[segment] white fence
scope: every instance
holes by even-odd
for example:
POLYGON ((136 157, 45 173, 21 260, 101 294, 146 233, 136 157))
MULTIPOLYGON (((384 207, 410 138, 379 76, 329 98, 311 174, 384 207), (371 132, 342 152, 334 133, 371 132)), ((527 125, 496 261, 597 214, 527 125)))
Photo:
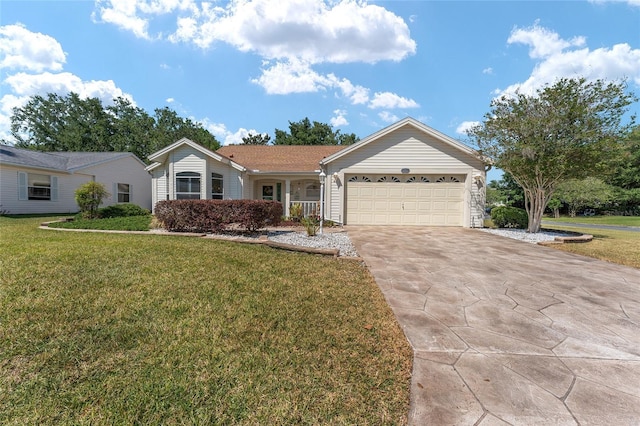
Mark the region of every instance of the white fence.
POLYGON ((306 217, 315 215, 319 214, 319 201, 294 201, 290 203, 290 211, 292 215, 295 210, 295 205, 301 205, 301 213, 302 217, 306 217))

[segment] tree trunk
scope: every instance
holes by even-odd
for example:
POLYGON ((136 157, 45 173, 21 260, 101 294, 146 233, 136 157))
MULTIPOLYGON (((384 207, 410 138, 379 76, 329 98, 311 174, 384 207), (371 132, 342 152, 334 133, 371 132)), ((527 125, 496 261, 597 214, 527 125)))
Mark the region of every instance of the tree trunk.
POLYGON ((546 191, 540 188, 536 188, 529 191, 525 189, 525 206, 527 206, 527 212, 529 216, 528 221, 528 227, 527 232, 532 233, 536 233, 540 232, 543 215, 550 196, 547 196, 546 191))
POLYGON ((557 219, 560 218, 560 212, 559 208, 555 208, 553 209, 554 217, 555 218, 557 219))

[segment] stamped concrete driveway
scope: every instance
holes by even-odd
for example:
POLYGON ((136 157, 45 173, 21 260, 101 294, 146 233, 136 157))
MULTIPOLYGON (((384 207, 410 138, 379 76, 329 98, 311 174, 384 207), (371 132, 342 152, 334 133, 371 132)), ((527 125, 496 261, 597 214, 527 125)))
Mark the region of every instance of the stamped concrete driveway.
POLYGON ((616 265, 470 229, 398 227, 348 227, 348 233, 376 280, 414 349, 414 360, 409 421, 412 425, 595 424, 640 425, 640 270, 616 265))

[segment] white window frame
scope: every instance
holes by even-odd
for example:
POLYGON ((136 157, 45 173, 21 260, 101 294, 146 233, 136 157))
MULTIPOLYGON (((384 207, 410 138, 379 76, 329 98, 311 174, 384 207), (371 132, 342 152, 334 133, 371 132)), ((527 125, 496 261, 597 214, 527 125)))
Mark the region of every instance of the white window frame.
POLYGON ((132 185, 127 183, 117 182, 119 183, 114 183, 115 202, 120 204, 125 203, 131 203, 132 197, 131 198, 132 193, 131 190, 132 185), (126 196, 126 201, 121 201, 121 196, 126 196), (123 190, 125 185, 126 187, 126 191, 123 190))
POLYGON ((223 175, 218 173, 212 172, 211 175, 211 199, 224 199, 224 179, 223 175), (214 192, 217 185, 214 184, 214 182, 219 183, 220 192, 214 192))
POLYGON ((202 187, 201 174, 197 172, 190 172, 180 172, 176 174, 175 179, 175 193, 176 199, 201 199, 201 189, 202 187), (178 180, 185 180, 187 184, 189 191, 178 191, 179 185, 178 180), (194 184, 197 180, 198 190, 194 192, 193 188, 194 184))
POLYGON ((40 173, 24 172, 18 172, 18 199, 22 201, 58 201, 58 180, 57 176, 40 173), (33 195, 38 191, 36 190, 48 189, 48 197, 33 195), (45 178, 48 180, 48 185, 44 182, 45 178), (35 181, 40 178, 39 182, 35 181), (36 185, 37 182, 40 185, 36 185))

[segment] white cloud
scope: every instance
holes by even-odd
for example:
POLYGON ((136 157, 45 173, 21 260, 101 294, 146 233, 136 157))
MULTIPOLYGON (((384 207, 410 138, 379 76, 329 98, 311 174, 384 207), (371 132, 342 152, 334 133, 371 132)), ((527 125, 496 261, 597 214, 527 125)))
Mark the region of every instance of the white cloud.
POLYGON ((628 78, 640 86, 640 49, 632 49, 627 43, 617 44, 610 48, 604 47, 593 50, 584 45, 585 41, 583 37, 575 37, 569 41, 561 40, 557 33, 540 27, 536 24, 528 30, 514 30, 509 38, 509 43, 525 43, 531 47, 530 56, 538 61, 528 79, 497 91, 498 95, 514 93, 518 91, 524 94, 532 95, 540 88, 553 83, 560 78, 570 78, 583 77, 589 80, 603 79, 610 80, 617 80, 628 78))
POLYGON ((405 98, 393 93, 389 92, 379 92, 375 93, 373 99, 369 103, 368 107, 372 109, 385 108, 389 109, 400 108, 414 108, 419 107, 419 104, 414 101, 415 100, 405 98))
POLYGON ((330 123, 332 127, 348 126, 346 125, 350 124, 346 118, 347 112, 348 111, 337 109, 333 111, 334 115, 335 116, 330 119, 330 123))
POLYGON ((0 99, 0 137, 10 141, 10 118, 14 108, 24 106, 32 96, 53 93, 65 95, 71 92, 77 93, 81 98, 92 97, 98 98, 106 105, 111 105, 115 97, 123 97, 135 104, 131 96, 123 91, 111 80, 91 80, 87 81, 69 72, 49 72, 53 71, 61 71, 66 58, 61 46, 55 39, 47 35, 32 32, 22 25, 0 26, 0 50, 5 55, 0 62, 3 68, 14 70, 12 74, 4 74, 1 84, 7 88, 0 99))
MULTIPOLYGON (((402 18, 382 7, 359 0, 279 0, 276 7, 273 0, 232 0, 225 3, 207 2, 197 3, 192 0, 97 0, 93 18, 111 23, 144 39, 163 38, 174 43, 186 43, 205 49, 224 42, 240 51, 254 53, 265 59, 260 76, 250 81, 263 87, 267 94, 309 93, 336 89, 354 105, 370 103, 369 89, 332 74, 320 74, 312 68, 316 64, 392 61, 400 61, 416 52, 416 42, 411 38, 408 26, 402 18), (164 14, 170 15, 168 19, 175 19, 175 31, 168 35, 153 33, 149 30, 155 19, 164 14)), ((388 92, 375 96, 370 108, 405 108, 418 106, 414 101, 388 92)))
POLYGON ((237 131, 233 132, 227 129, 225 124, 221 123, 211 123, 208 119, 200 120, 196 120, 192 117, 191 119, 195 122, 201 123, 205 129, 215 136, 218 141, 223 145, 242 144, 243 142, 243 138, 251 134, 263 134, 253 129, 239 128, 237 131))
POLYGON ((92 15, 92 19, 96 22, 110 23, 124 30, 132 32, 136 37, 146 39, 158 38, 162 36, 161 33, 153 36, 149 33, 150 18, 156 16, 172 13, 176 11, 183 11, 188 10, 193 13, 197 13, 197 8, 192 0, 95 0, 95 9, 92 15))
POLYGON ((66 57, 60 44, 53 38, 47 35, 29 31, 23 24, 0 26, 0 69, 19 69, 37 72, 41 72, 45 70, 58 71, 62 69, 63 65, 66 61, 66 57))
POLYGON ((489 67, 482 70, 483 75, 484 74, 492 75, 493 73, 493 68, 489 67))
POLYGON ((267 59, 297 59, 312 63, 377 62, 383 60, 399 61, 416 52, 416 43, 410 36, 409 28, 402 18, 380 6, 352 0, 329 1, 321 0, 279 0, 276 7, 273 0, 231 0, 223 7, 207 2, 197 3, 192 0, 96 0, 95 10, 92 15, 94 20, 112 24, 131 32, 137 37, 145 39, 164 37, 172 42, 190 43, 201 48, 208 48, 217 42, 227 43, 244 52, 254 52, 267 59), (175 15, 175 30, 171 35, 151 34, 149 28, 155 18, 167 14, 175 15))
POLYGON ((350 100, 352 104, 356 105, 361 104, 366 104, 369 99, 369 89, 352 83, 347 79, 340 79, 333 74, 329 74, 327 77, 333 87, 337 87, 341 91, 342 95, 346 97, 350 100))
POLYGON ((8 85, 14 94, 28 97, 39 94, 54 93, 65 95, 71 92, 77 93, 81 98, 94 97, 98 98, 105 104, 112 104, 115 97, 124 97, 132 101, 131 97, 116 86, 112 80, 105 81, 99 80, 84 81, 77 76, 67 72, 57 73, 51 73, 47 72, 39 74, 29 74, 21 72, 10 76, 5 79, 4 83, 8 85))
POLYGON ((399 121, 399 117, 397 115, 393 114, 388 111, 383 111, 377 114, 384 122, 391 123, 393 123, 399 121))
POLYGON ((278 62, 273 64, 266 62, 267 67, 262 69, 262 74, 259 78, 250 80, 263 87, 268 94, 288 94, 293 93, 316 92, 323 89, 329 84, 328 80, 311 69, 309 64, 299 61, 278 62))
POLYGON ((276 94, 283 95, 293 93, 305 93, 332 90, 338 90, 340 95, 348 98, 353 105, 367 104, 370 109, 384 108, 390 109, 403 108, 414 108, 419 106, 414 100, 405 98, 390 92, 383 92, 375 93, 372 100, 369 95, 369 89, 352 83, 346 79, 340 79, 333 74, 321 75, 314 71, 309 64, 302 61, 291 60, 286 62, 278 62, 274 64, 268 61, 264 62, 261 76, 250 81, 262 86, 268 94, 276 94))
POLYGON ((476 126, 481 124, 480 122, 476 121, 464 121, 457 126, 456 131, 457 134, 466 135, 466 132, 470 129, 476 126))
POLYGON ((175 99, 171 97, 170 97, 165 100, 167 103, 171 103, 175 102, 175 99))
POLYGON ((565 49, 571 47, 580 47, 585 45, 586 41, 584 37, 575 37, 569 41, 561 39, 557 33, 538 25, 538 21, 531 27, 524 29, 515 28, 506 42, 510 44, 519 43, 529 45, 530 49, 529 56, 535 59, 545 58, 560 53, 565 49))
POLYGON ((346 0, 335 2, 319 0, 280 0, 275 8, 272 0, 236 0, 228 3, 225 8, 212 6, 205 2, 199 7, 189 7, 189 15, 179 16, 176 21, 176 31, 167 38, 173 42, 192 43, 201 48, 208 48, 216 42, 227 43, 244 52, 254 52, 267 59, 297 59, 313 64, 318 63, 377 62, 383 60, 399 61, 415 53, 416 45, 404 20, 393 13, 379 6, 358 1, 346 0))
POLYGON ((634 7, 640 7, 640 0, 628 0, 624 1, 618 0, 587 0, 591 3, 598 4, 611 3, 609 2, 616 3, 622 3, 620 2, 626 3, 631 6, 634 7))

